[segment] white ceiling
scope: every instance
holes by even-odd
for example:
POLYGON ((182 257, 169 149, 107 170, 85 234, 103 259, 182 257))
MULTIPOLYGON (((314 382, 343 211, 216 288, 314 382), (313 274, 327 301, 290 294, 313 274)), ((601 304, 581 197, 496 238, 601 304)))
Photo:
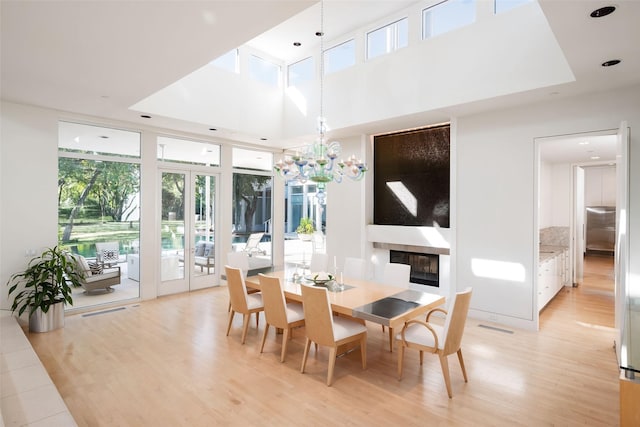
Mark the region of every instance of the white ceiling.
MULTIPOLYGON (((144 124, 150 123, 128 107, 205 65, 228 50, 245 43, 286 61, 297 56, 292 41, 299 41, 306 47, 318 42, 313 33, 319 29, 319 5, 313 0, 179 1, 23 1, 1 0, 1 96, 5 100, 87 115, 144 124)), ((563 97, 639 84, 640 78, 640 1, 621 1, 615 14, 597 20, 589 17, 590 11, 610 3, 597 0, 539 0, 540 5, 577 80, 566 84, 454 106, 441 111, 427 111, 419 115, 394 118, 367 125, 366 132, 373 133, 411 127, 430 116, 435 120, 544 100, 551 96, 563 97), (617 58, 623 62, 615 67, 604 68, 599 65, 604 61, 617 58)), ((425 2, 360 0, 353 1, 325 0, 325 34, 340 34, 380 19, 398 9, 425 2)), ((151 125, 211 136, 197 123, 154 116, 151 125)), ((344 132, 359 132, 358 124, 344 132)))

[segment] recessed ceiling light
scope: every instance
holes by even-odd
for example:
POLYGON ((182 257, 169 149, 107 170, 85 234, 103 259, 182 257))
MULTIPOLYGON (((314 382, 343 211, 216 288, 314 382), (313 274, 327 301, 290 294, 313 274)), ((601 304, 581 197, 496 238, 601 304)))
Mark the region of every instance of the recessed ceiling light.
POLYGON ((590 16, 593 18, 598 18, 606 16, 614 12, 616 8, 614 7, 616 6, 606 6, 595 10, 591 12, 590 16))
POLYGON ((139 117, 149 119, 152 117, 149 115, 142 115, 139 117))
POLYGON ((217 128, 209 128, 210 131, 217 131, 217 128))
POLYGON ((106 139, 107 139, 110 137, 105 135, 100 135, 99 138, 106 139))
POLYGON ((265 141, 268 139, 264 137, 261 137, 260 139, 261 141, 265 141))
POLYGON ((293 46, 298 47, 302 46, 301 45, 301 43, 299 42, 293 42, 293 46))
POLYGON ((604 67, 608 67, 616 65, 620 63, 622 61, 618 59, 613 59, 615 60, 610 60, 606 61, 601 64, 604 67))
POLYGON ((314 34, 319 37, 320 37, 324 35, 324 33, 322 31, 318 31, 314 34))
POLYGON ((590 159, 592 160, 596 160, 600 159, 600 156, 591 156, 590 159))

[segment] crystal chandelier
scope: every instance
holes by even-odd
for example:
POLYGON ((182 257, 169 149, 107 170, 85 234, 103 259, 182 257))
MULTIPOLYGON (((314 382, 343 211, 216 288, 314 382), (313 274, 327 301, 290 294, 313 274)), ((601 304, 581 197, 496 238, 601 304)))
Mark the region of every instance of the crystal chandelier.
POLYGON ((318 136, 315 141, 307 146, 302 150, 278 160, 274 166, 276 173, 288 182, 295 182, 304 183, 311 181, 318 184, 318 192, 316 196, 320 201, 324 201, 324 192, 325 184, 331 182, 341 183, 345 176, 352 180, 361 180, 367 170, 366 163, 352 155, 345 159, 340 157, 341 153, 341 144, 336 141, 328 142, 325 136, 326 128, 326 123, 323 113, 324 52, 323 48, 324 30, 324 5, 321 1, 321 8, 320 31, 315 34, 320 37, 320 116, 318 120, 318 136))

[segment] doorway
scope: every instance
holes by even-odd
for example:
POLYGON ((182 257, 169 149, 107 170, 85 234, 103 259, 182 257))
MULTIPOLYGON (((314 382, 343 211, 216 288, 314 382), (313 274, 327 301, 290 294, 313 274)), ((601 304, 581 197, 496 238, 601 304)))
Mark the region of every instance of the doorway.
POLYGON ((536 285, 539 301, 538 308, 540 316, 556 294, 577 287, 583 292, 590 292, 594 289, 601 293, 606 292, 610 298, 607 325, 612 327, 615 310, 615 283, 613 271, 615 249, 599 251, 586 251, 590 243, 587 239, 588 227, 594 223, 587 216, 589 207, 612 206, 615 213, 616 183, 615 167, 617 150, 617 129, 548 138, 536 139, 538 159, 538 210, 537 227, 538 281, 536 285), (568 279, 554 289, 551 296, 540 304, 540 293, 544 285, 541 280, 544 272, 544 262, 548 246, 556 250, 566 246, 568 253, 566 264, 568 279), (608 171, 603 175, 602 170, 608 171))
POLYGON ((160 170, 161 203, 160 234, 161 248, 159 256, 160 275, 161 279, 158 294, 163 295, 200 289, 217 285, 219 281, 218 254, 215 243, 217 192, 217 175, 194 171, 174 170, 160 170))

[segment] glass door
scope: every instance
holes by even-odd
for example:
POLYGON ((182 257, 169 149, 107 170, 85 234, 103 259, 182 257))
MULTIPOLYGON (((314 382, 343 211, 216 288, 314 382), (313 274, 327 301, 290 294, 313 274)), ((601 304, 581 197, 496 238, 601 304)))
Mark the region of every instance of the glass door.
POLYGON ((192 171, 161 171, 161 210, 160 233, 161 247, 159 263, 161 283, 158 290, 158 295, 163 295, 199 289, 216 285, 219 281, 219 273, 216 267, 217 254, 215 246, 216 175, 199 173, 192 171))

